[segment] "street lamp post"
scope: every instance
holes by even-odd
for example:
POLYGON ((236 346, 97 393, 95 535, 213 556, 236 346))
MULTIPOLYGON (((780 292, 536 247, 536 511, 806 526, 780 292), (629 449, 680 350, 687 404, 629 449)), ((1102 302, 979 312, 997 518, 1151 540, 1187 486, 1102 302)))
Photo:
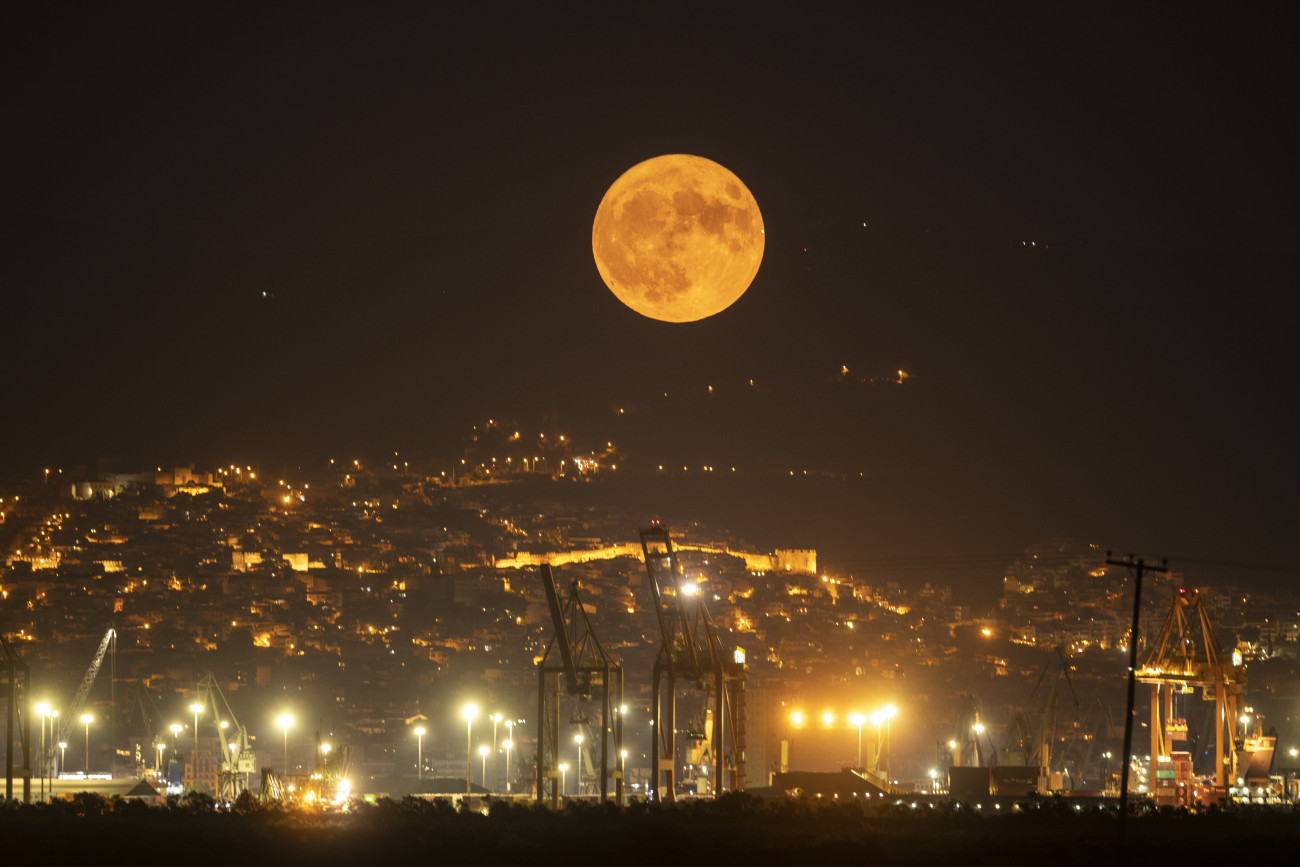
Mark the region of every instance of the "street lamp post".
POLYGON ((485 788, 491 791, 491 787, 487 785, 486 770, 487 758, 490 752, 490 748, 486 745, 482 745, 479 750, 482 760, 481 779, 483 780, 485 788))
POLYGON ((41 719, 41 728, 40 735, 41 739, 40 754, 40 758, 38 770, 41 778, 41 800, 44 801, 45 795, 46 771, 46 756, 45 739, 46 719, 51 709, 48 703, 42 702, 37 705, 35 709, 41 719))
POLYGON ((626 769, 626 761, 628 754, 628 750, 622 749, 620 753, 619 771, 622 784, 623 800, 619 803, 626 803, 627 792, 626 769))
POLYGON ((862 728, 868 719, 863 714, 855 713, 850 715, 849 719, 851 724, 857 727, 858 741, 857 768, 861 771, 863 767, 862 762, 862 728))
POLYGON ((422 779, 422 737, 426 732, 425 728, 421 726, 417 726, 413 731, 417 736, 417 779, 422 779))
POLYGON ((508 738, 503 741, 502 746, 504 748, 506 755, 507 774, 505 784, 505 790, 508 795, 511 791, 511 763, 510 756, 513 743, 512 739, 508 738))
POLYGON ((163 776, 161 766, 163 752, 166 748, 165 742, 159 741, 156 745, 158 756, 156 767, 156 774, 160 780, 163 776))
POLYGON ((575 795, 581 796, 582 792, 582 773, 583 769, 582 756, 582 745, 584 740, 583 735, 579 734, 574 736, 577 751, 577 755, 575 795))
POLYGON ((198 749, 198 719, 200 714, 205 707, 201 704, 196 702, 191 704, 189 708, 194 713, 194 749, 196 754, 198 749))
POLYGON ((467 722, 467 765, 466 794, 472 793, 472 722, 478 712, 477 706, 473 704, 468 704, 463 709, 463 714, 467 722))
POLYGON ((93 715, 87 713, 80 715, 80 720, 85 726, 85 754, 83 766, 83 773, 88 773, 89 741, 89 728, 92 721, 93 723, 93 715))
POLYGON ((179 733, 183 730, 183 726, 177 723, 172 723, 169 728, 173 735, 173 743, 172 747, 174 754, 178 754, 178 741, 179 733))
POLYGON ((885 706, 882 710, 885 720, 885 741, 884 764, 884 771, 886 783, 889 779, 890 754, 892 747, 892 720, 897 714, 897 709, 893 704, 885 706))
POLYGON ((292 725, 294 721, 292 715, 288 713, 283 713, 277 718, 277 725, 283 729, 284 761, 284 771, 286 782, 289 774, 288 750, 287 743, 288 730, 292 725))
POLYGON ((494 791, 499 779, 498 764, 498 745, 497 737, 498 723, 502 721, 503 717, 501 713, 494 713, 491 717, 493 724, 493 737, 492 744, 493 770, 492 785, 487 787, 490 791, 494 791))
MULTIPOLYGON (((506 767, 506 790, 508 794, 511 790, 511 783, 512 773, 509 752, 509 747, 506 747, 507 751, 506 767)), ((514 720, 505 720, 507 742, 513 744, 513 730, 514 720)))
POLYGON ((561 773, 561 782, 560 789, 562 796, 566 788, 566 774, 569 767, 567 763, 562 763, 558 766, 561 773))
POLYGON ((57 744, 61 752, 60 756, 59 771, 60 775, 65 769, 67 741, 61 741, 57 744))

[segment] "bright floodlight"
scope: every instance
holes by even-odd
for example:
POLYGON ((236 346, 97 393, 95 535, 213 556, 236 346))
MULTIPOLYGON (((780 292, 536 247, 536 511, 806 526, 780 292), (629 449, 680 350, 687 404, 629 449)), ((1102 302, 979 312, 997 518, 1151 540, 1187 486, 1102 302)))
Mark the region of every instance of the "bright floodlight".
POLYGON ((418 726, 414 728, 414 733, 418 736, 422 736, 426 733, 426 729, 422 726, 418 726))
POLYGON ((463 709, 463 715, 468 720, 472 720, 477 716, 478 710, 477 706, 473 704, 466 704, 463 709))
POLYGON ((290 713, 282 713, 277 719, 277 726, 286 729, 292 726, 294 722, 294 719, 290 713))
POLYGON ((43 717, 49 715, 51 708, 47 702, 41 702, 34 707, 37 714, 43 717))
POLYGON ((849 720, 852 726, 862 726, 867 722, 867 718, 862 714, 858 713, 850 714, 849 720))
POLYGON ((825 711, 822 716, 822 720, 825 725, 830 726, 834 721, 834 714, 830 711, 825 711))
POLYGON ((204 708, 203 704, 197 703, 192 703, 189 707, 190 711, 197 714, 202 712, 204 708))
POLYGON ((897 715, 897 708, 893 704, 887 705, 881 710, 886 719, 892 718, 897 715))
POLYGON ((84 724, 88 724, 93 722, 93 715, 88 713, 80 715, 80 722, 84 724))
POLYGON ((790 719, 793 725, 800 726, 804 723, 804 717, 801 711, 795 711, 791 713, 790 719))

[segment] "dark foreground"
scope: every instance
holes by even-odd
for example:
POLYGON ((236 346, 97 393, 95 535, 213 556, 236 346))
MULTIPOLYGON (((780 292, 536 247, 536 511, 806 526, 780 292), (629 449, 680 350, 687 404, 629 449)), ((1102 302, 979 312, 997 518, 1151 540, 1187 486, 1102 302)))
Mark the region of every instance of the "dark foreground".
POLYGON ((215 811, 205 799, 180 800, 162 808, 86 795, 53 805, 0 805, 0 845, 9 864, 36 858, 36 863, 206 864, 359 865, 443 863, 556 865, 743 864, 926 865, 938 864, 1153 865, 1172 859, 1230 863, 1292 863, 1300 848, 1300 814, 1291 809, 1250 808, 1193 815, 1174 812, 1131 816, 1123 840, 1117 815, 1103 811, 1080 814, 1048 803, 1037 809, 989 818, 951 807, 928 810, 790 801, 767 802, 732 794, 716 802, 697 802, 673 807, 572 805, 557 812, 529 805, 491 804, 487 815, 458 811, 447 803, 407 799, 360 806, 345 814, 247 804, 241 810, 215 811))

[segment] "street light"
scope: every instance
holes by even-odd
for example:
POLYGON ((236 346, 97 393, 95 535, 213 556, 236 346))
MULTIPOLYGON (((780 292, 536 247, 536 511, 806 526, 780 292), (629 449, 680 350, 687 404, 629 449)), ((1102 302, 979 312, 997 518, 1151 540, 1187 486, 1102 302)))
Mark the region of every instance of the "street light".
POLYGON ((85 713, 80 716, 80 720, 85 726, 85 755, 83 767, 83 773, 88 773, 89 739, 89 728, 92 721, 93 723, 93 714, 85 713))
POLYGON ((481 778, 484 782, 484 787, 491 791, 491 787, 486 785, 486 765, 487 757, 491 750, 487 745, 482 745, 479 749, 482 760, 481 778))
POLYGON ((574 738, 577 750, 576 782, 575 795, 581 795, 582 779, 582 751, 583 735, 577 733, 574 738))
POLYGON ((63 771, 65 766, 67 742, 65 741, 61 741, 57 744, 61 751, 61 754, 59 766, 60 775, 63 771))
POLYGON ((888 782, 889 776, 890 754, 892 746, 892 720, 897 714, 897 709, 894 705, 890 704, 880 710, 885 722, 884 772, 886 781, 888 782))
POLYGON ((622 781, 624 796, 624 801, 626 798, 627 787, 626 774, 626 761, 628 754, 628 750, 623 748, 620 752, 620 763, 619 767, 620 775, 620 780, 622 781))
POLYGON ((563 796, 566 788, 566 774, 569 767, 568 763, 562 763, 558 766, 561 773, 561 782, 560 791, 563 796))
POLYGON ((197 754, 198 748, 198 719, 200 714, 204 708, 202 704, 195 702, 188 707, 194 713, 194 749, 197 754))
POLYGON ((512 778, 510 756, 513 743, 512 739, 508 738, 501 742, 506 754, 507 776, 505 783, 505 790, 508 795, 511 791, 511 776, 512 778))
POLYGON ((472 722, 478 712, 477 706, 473 704, 467 704, 463 709, 463 714, 467 722, 467 765, 466 794, 472 793, 472 722))
MULTIPOLYGON (((514 720, 505 719, 506 731, 506 736, 507 742, 513 742, 513 730, 514 720)), ((507 771, 506 790, 509 794, 512 774, 510 763, 509 748, 507 748, 507 771)))
POLYGON ((490 791, 494 791, 499 778, 497 755, 498 751, 497 740, 497 731, 498 723, 502 721, 503 717, 501 713, 493 713, 491 717, 493 724, 492 755, 493 757, 493 770, 492 785, 487 787, 490 791))
POLYGON ((418 726, 413 730, 417 737, 417 779, 422 779, 422 736, 426 733, 426 729, 422 726, 418 726))
POLYGON ((175 754, 178 750, 178 739, 179 733, 183 730, 183 726, 174 722, 169 728, 173 735, 173 750, 175 754))
POLYGON ((858 737, 858 748, 857 767, 860 771, 863 767, 862 762, 862 726, 866 723, 867 719, 863 714, 857 713, 852 713, 849 718, 850 723, 857 727, 858 737))
POLYGON ((288 731, 294 722, 292 715, 286 712, 281 714, 277 720, 277 725, 283 729, 284 734, 283 738, 284 750, 284 772, 286 780, 289 774, 289 769, 287 739, 288 731))
POLYGON ((41 733, 40 762, 39 769, 41 780, 41 798, 44 802, 46 774, 46 760, 45 737, 46 719, 51 711, 50 705, 46 702, 41 702, 36 705, 35 710, 41 719, 41 733))
POLYGON ((161 770, 162 754, 166 747, 165 742, 159 741, 156 745, 158 756, 158 760, 156 766, 156 774, 161 780, 162 776, 162 768, 161 770))

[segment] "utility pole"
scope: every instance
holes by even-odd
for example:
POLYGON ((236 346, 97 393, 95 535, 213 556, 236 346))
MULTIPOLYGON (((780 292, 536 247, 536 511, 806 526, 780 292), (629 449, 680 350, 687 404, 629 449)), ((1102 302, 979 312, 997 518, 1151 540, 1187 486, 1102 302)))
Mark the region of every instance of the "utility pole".
POLYGON ((1133 569, 1135 574, 1134 607, 1129 642, 1129 671, 1127 691, 1127 709, 1122 759, 1120 798, 1120 827, 1122 836, 1126 825, 1128 798, 1128 785, 1131 763, 1132 732, 1135 715, 1135 693, 1137 650, 1140 609, 1141 583, 1144 572, 1167 573, 1166 561, 1159 567, 1146 565, 1143 559, 1136 559, 1131 554, 1124 560, 1114 560, 1108 550, 1105 563, 1133 569))

